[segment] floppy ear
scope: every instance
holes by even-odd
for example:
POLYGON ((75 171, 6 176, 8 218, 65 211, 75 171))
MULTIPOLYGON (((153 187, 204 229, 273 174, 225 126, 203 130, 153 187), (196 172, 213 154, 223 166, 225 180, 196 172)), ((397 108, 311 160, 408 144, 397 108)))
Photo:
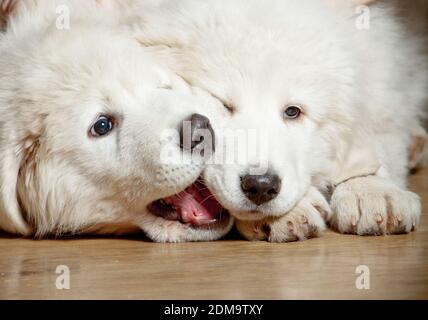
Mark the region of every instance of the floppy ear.
POLYGON ((15 134, 11 132, 9 133, 2 129, 0 132, 0 200, 0 229, 13 233, 27 235, 31 234, 31 229, 25 221, 19 203, 17 191, 17 182, 21 163, 23 162, 22 151, 19 147, 15 138, 15 134))
POLYGON ((373 175, 377 172, 381 165, 369 143, 364 143, 362 139, 357 139, 353 138, 347 146, 346 150, 341 156, 338 164, 337 171, 333 179, 334 185, 337 185, 350 179, 358 177, 373 175))

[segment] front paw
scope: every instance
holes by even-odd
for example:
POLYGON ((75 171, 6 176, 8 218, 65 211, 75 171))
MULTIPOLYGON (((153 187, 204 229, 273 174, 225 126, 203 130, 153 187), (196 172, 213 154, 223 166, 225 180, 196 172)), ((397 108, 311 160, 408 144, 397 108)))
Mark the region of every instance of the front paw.
POLYGON ((330 214, 330 207, 322 194, 316 188, 311 188, 304 198, 287 214, 278 218, 269 218, 259 221, 236 221, 236 226, 239 232, 247 239, 251 241, 261 240, 266 240, 270 242, 288 242, 308 239, 319 236, 325 229, 324 219, 330 214))
POLYGON ((419 197, 414 193, 400 189, 386 179, 374 176, 352 179, 339 185, 335 190, 332 196, 331 201, 332 214, 328 219, 329 224, 335 229, 342 233, 356 234, 361 235, 379 235, 408 233, 414 230, 419 222, 421 211, 421 205, 419 197))

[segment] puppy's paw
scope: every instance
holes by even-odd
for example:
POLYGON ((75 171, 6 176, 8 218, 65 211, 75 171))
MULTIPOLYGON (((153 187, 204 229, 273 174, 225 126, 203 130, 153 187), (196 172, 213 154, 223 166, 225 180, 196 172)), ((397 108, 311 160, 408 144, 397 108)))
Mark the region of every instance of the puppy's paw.
POLYGON ((329 224, 341 233, 346 233, 362 235, 383 235, 390 234, 409 233, 415 229, 419 222, 421 211, 421 205, 419 197, 414 193, 400 189, 390 182, 385 179, 373 176, 352 179, 339 185, 335 190, 332 196, 331 201, 332 214, 328 219, 329 224))
POLYGON ((224 236, 232 229, 234 222, 234 217, 228 217, 211 225, 197 227, 182 223, 178 221, 167 220, 148 213, 140 216, 132 223, 140 227, 149 238, 155 242, 166 243, 174 243, 218 240, 224 236))
POLYGON ((294 207, 294 209, 284 216, 279 218, 269 218, 259 221, 236 221, 236 226, 239 232, 247 239, 251 241, 262 240, 266 240, 272 242, 288 242, 308 239, 319 236, 325 229, 324 219, 330 214, 330 207, 322 194, 316 188, 311 188, 304 198, 294 207))

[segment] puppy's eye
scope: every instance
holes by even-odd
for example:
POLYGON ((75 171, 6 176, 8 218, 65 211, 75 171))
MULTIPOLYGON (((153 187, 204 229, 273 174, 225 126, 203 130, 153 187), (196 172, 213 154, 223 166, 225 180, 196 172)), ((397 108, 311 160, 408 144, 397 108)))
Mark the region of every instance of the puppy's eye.
POLYGON ((91 135, 95 137, 99 137, 104 136, 111 132, 113 130, 114 126, 113 119, 109 117, 105 116, 100 116, 94 124, 91 129, 91 135))
POLYGON ((284 112, 284 117, 287 119, 295 119, 299 118, 302 113, 301 109, 299 106, 293 105, 291 105, 287 107, 284 112))

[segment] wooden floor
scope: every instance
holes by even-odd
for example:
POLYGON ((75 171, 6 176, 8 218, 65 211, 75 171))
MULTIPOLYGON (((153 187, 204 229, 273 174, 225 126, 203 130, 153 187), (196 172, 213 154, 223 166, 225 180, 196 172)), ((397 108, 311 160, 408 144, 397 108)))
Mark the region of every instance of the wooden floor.
MULTIPOLYGON (((421 225, 417 232, 407 235, 380 237, 361 237, 340 235, 328 231, 323 237, 303 242, 283 244, 255 243, 246 242, 236 238, 210 243, 160 244, 151 243, 143 238, 113 239, 97 238, 35 241, 4 236, 0 238, 0 299, 315 299, 358 299, 428 299, 428 210, 425 209, 421 225), (58 291, 55 284, 58 276, 55 272, 58 265, 69 266, 71 289, 58 291), (370 271, 370 290, 357 290, 355 283, 357 277, 356 268, 360 265, 366 265, 370 271)), ((428 169, 411 177, 412 188, 423 196, 424 206, 428 208, 428 169)))

